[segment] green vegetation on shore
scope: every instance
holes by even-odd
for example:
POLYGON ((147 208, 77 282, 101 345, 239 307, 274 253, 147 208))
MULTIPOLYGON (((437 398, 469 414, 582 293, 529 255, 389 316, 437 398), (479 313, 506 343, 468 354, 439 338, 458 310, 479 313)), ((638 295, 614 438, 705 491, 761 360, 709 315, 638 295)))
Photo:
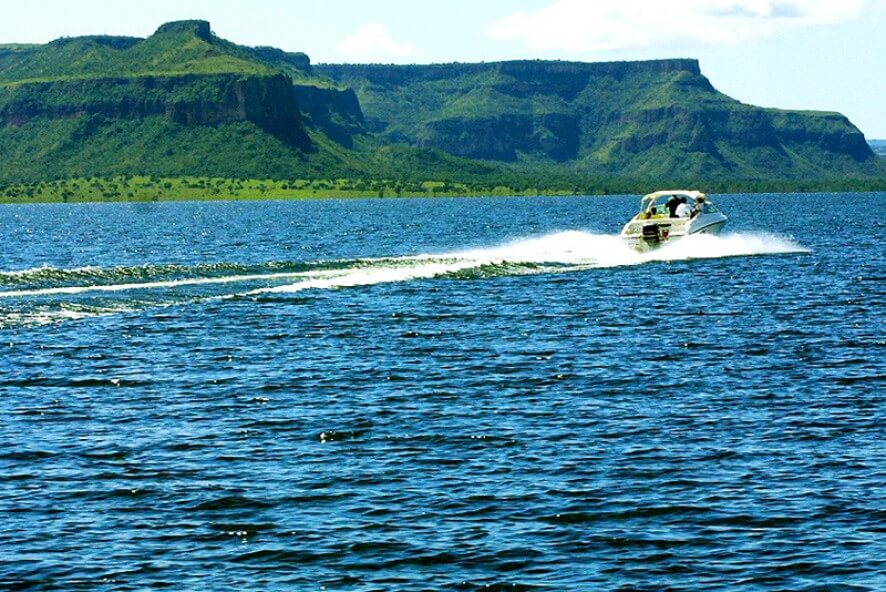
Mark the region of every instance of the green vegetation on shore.
POLYGON ((873 191, 886 189, 886 160, 877 157, 852 123, 838 113, 780 111, 744 105, 716 91, 695 60, 591 63, 536 61, 398 66, 372 65, 312 65, 307 55, 266 47, 244 47, 217 37, 205 20, 166 23, 147 39, 103 35, 60 39, 44 45, 0 45, 0 202, 237 199, 491 195, 636 194, 664 187, 699 187, 711 192, 873 191))
POLYGON ((492 186, 476 183, 456 183, 441 181, 407 182, 403 181, 358 179, 272 180, 190 177, 173 178, 167 177, 119 176, 110 178, 87 178, 31 183, 0 185, 0 203, 87 202, 207 200, 311 199, 316 198, 416 197, 519 195, 564 195, 570 192, 530 188, 519 189, 503 186, 492 186))
MULTIPOLYGON (((386 179, 294 179, 288 180, 199 177, 117 176, 108 178, 80 178, 30 183, 0 184, 0 203, 50 203, 245 200, 294 199, 495 196, 543 196, 639 194, 666 186, 698 187, 712 193, 728 193, 811 192, 821 190, 822 182, 797 183, 748 182, 737 185, 678 183, 656 186, 614 179, 608 181, 599 179, 583 184, 561 183, 557 186, 541 187, 524 185, 490 184, 477 182, 431 181, 410 181, 386 179)), ((846 181, 840 184, 828 186, 825 190, 840 191, 886 191, 886 183, 870 181, 846 181)))

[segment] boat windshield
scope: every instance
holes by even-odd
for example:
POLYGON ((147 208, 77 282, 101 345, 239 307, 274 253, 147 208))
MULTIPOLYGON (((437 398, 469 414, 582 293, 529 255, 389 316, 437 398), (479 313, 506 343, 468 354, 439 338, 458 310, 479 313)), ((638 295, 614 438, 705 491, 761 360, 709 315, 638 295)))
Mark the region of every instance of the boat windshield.
MULTIPOLYGON (((668 215, 667 202, 676 195, 672 194, 663 194, 663 195, 644 197, 641 201, 640 213, 642 214, 649 213, 654 216, 668 215)), ((678 193, 676 197, 681 197, 678 193)))
MULTIPOLYGON (((690 207, 694 207, 697 203, 696 199, 699 195, 704 196, 704 194, 675 192, 675 193, 652 194, 644 197, 641 201, 640 214, 650 213, 654 216, 668 214, 667 203, 673 198, 687 198, 687 202, 690 207)), ((706 214, 720 212, 706 197, 701 207, 701 212, 706 214)))
POLYGON ((670 195, 662 195, 651 199, 644 200, 641 206, 641 211, 647 211, 651 209, 651 208, 655 208, 660 211, 665 207, 668 201, 672 196, 670 195))

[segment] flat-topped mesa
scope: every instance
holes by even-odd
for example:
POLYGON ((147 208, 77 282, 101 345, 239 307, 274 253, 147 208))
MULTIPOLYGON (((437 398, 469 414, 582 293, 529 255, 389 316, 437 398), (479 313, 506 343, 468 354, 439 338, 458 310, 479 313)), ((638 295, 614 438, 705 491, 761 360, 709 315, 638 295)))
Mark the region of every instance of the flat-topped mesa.
POLYGON ((269 63, 280 65, 285 65, 308 74, 312 72, 311 60, 309 56, 302 52, 287 52, 277 48, 266 46, 256 46, 245 49, 255 58, 269 63))
POLYGON ((532 76, 540 74, 551 75, 606 76, 622 77, 634 74, 685 72, 695 75, 702 75, 697 59, 679 58, 639 61, 591 62, 578 62, 554 60, 521 60, 475 63, 453 63, 418 65, 369 64, 319 64, 316 69, 334 79, 349 77, 362 78, 374 83, 396 84, 418 80, 436 80, 493 71, 517 77, 532 76))
MULTIPOLYGON (((438 154, 431 159, 417 156, 417 167, 449 177, 442 155, 511 163, 532 175, 587 174, 679 179, 736 178, 831 178, 841 175, 884 175, 886 163, 875 157, 860 131, 840 114, 784 111, 747 106, 715 90, 695 59, 600 62, 533 60, 417 65, 351 64, 312 65, 308 55, 267 47, 243 47, 214 34, 207 20, 185 20, 162 24, 152 36, 142 39, 100 35, 59 40, 45 45, 0 45, 0 179, 41 179, 47 175, 148 171, 154 174, 205 174, 209 167, 223 175, 293 176, 295 170, 330 176, 344 171, 377 172, 375 148, 395 144, 399 154, 438 154)), ((398 163, 391 170, 408 170, 411 165, 398 163)), ((459 172, 472 164, 466 160, 456 165, 459 172)))
MULTIPOLYGON (((143 40, 137 37, 102 35, 88 35, 90 36, 68 37, 64 37, 53 40, 48 43, 46 47, 62 47, 66 45, 71 45, 88 43, 92 43, 97 45, 110 47, 119 50, 129 48, 143 40)), ((26 48, 30 50, 39 50, 42 46, 38 45, 34 45, 26 48)))
POLYGON ((391 142, 438 149, 461 157, 508 162, 570 162, 616 174, 639 171, 646 175, 770 175, 773 169, 790 174, 831 174, 836 167, 851 169, 874 158, 861 133, 845 117, 798 112, 781 112, 742 104, 717 91, 704 76, 696 59, 668 59, 630 62, 580 62, 529 60, 465 64, 399 65, 315 65, 314 70, 340 84, 354 88, 363 107, 367 129, 391 142))
POLYGON ((554 72, 574 74, 609 75, 621 76, 627 74, 685 72, 697 75, 701 74, 699 62, 695 59, 676 58, 638 61, 587 62, 531 60, 508 61, 495 63, 498 70, 508 74, 543 72, 554 72))
POLYGON ((188 34, 192 34, 206 41, 212 41, 212 35, 210 23, 204 20, 183 20, 169 22, 162 25, 156 30, 155 35, 172 33, 179 34, 183 33, 188 34))

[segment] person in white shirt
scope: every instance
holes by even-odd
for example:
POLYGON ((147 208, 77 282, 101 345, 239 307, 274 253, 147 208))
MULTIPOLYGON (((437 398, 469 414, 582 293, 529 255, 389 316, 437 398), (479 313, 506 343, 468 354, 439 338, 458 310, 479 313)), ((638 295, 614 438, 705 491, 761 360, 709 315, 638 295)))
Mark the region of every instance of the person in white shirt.
POLYGON ((675 213, 678 218, 683 217, 688 217, 691 211, 691 207, 688 205, 688 201, 685 196, 680 198, 680 203, 677 207, 675 213))

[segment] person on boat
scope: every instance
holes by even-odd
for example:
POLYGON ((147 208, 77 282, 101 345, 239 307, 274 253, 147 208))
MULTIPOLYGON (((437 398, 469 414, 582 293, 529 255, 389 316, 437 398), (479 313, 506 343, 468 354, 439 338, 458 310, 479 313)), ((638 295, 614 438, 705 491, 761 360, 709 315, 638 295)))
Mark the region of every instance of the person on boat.
POLYGON ((683 196, 679 198, 679 203, 675 211, 676 217, 680 217, 680 218, 689 216, 692 208, 688 204, 687 197, 683 196))
POLYGON ((674 218, 678 217, 676 213, 677 208, 681 202, 677 196, 672 196, 666 201, 666 206, 669 212, 669 217, 674 218))
POLYGON ((690 215, 690 219, 695 217, 704 211, 706 204, 705 198, 702 196, 697 196, 695 205, 692 208, 690 215))

